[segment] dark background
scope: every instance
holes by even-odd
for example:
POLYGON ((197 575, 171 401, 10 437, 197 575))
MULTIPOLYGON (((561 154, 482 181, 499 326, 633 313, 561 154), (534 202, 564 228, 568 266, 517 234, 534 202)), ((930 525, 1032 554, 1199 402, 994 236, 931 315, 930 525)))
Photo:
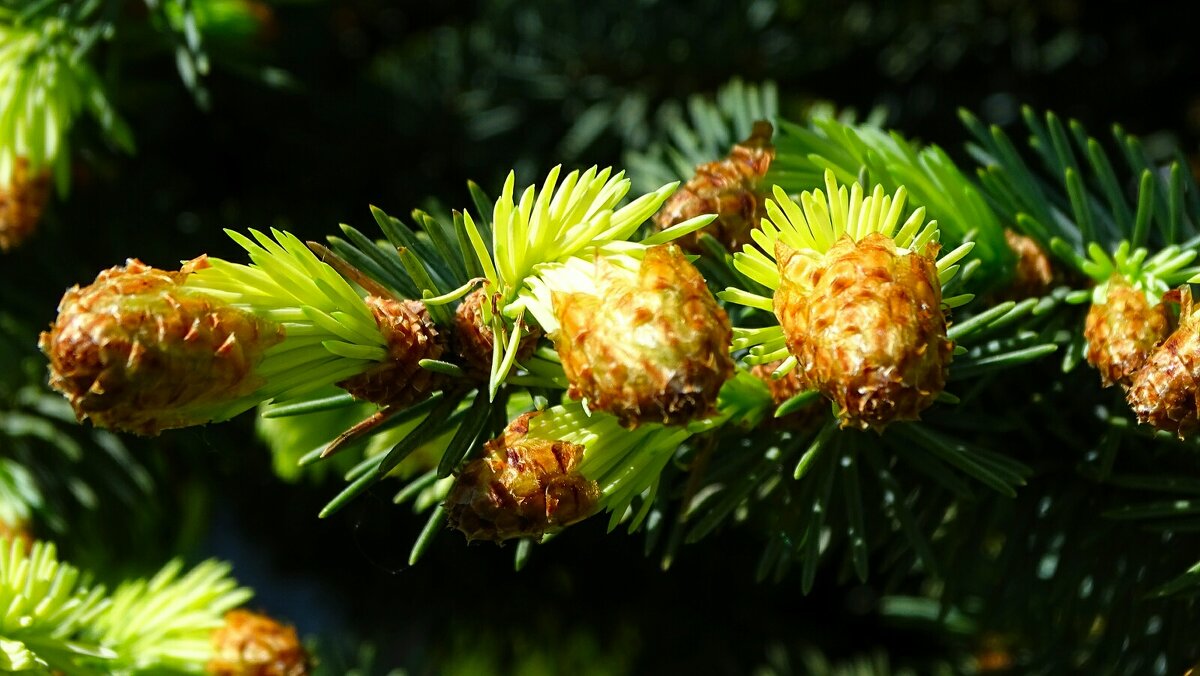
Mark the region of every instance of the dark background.
MULTIPOLYGON (((798 115, 815 99, 863 110, 886 105, 890 125, 963 158, 959 106, 1005 126, 1016 121, 1020 103, 1078 118, 1097 136, 1116 120, 1153 143, 1177 141, 1193 157, 1200 137, 1200 46, 1187 2, 980 1, 853 3, 700 0, 696 2, 293 2, 257 6, 263 22, 249 41, 230 46, 211 40, 210 106, 203 111, 181 84, 169 56, 123 52, 118 40, 104 56, 117 105, 136 134, 137 154, 124 157, 107 147, 85 123, 78 131, 73 190, 51 208, 38 237, 0 261, 4 303, 36 325, 48 324, 62 290, 132 256, 161 268, 198 255, 241 256, 220 229, 277 226, 311 239, 334 233, 340 221, 373 233, 369 203, 400 216, 434 198, 452 208, 469 205, 468 178, 494 192, 509 168, 527 183, 558 162, 573 166, 620 164, 621 153, 652 141, 659 105, 715 90, 732 77, 778 83, 783 113, 798 115)), ((467 546, 456 533, 443 533, 424 562, 407 568, 408 550, 425 520, 390 504, 391 491, 381 488, 325 522, 315 517, 338 483, 288 485, 274 477, 248 415, 232 422, 130 443, 159 476, 157 509, 168 512, 155 539, 132 534, 122 546, 151 562, 181 549, 190 559, 213 555, 233 560, 239 579, 259 590, 254 604, 324 638, 331 669, 347 646, 365 638, 381 648, 376 664, 438 673, 474 654, 504 660, 539 652, 551 656, 549 674, 588 662, 642 672, 746 673, 765 661, 770 647, 816 645, 835 657, 885 646, 898 662, 946 651, 942 637, 885 625, 874 615, 876 589, 841 585, 834 570, 822 571, 813 594, 803 597, 795 575, 779 584, 752 581, 760 542, 733 529, 686 548, 669 573, 641 554, 641 536, 605 535, 602 519, 584 523, 540 550, 521 574, 512 572, 512 547, 467 546)))

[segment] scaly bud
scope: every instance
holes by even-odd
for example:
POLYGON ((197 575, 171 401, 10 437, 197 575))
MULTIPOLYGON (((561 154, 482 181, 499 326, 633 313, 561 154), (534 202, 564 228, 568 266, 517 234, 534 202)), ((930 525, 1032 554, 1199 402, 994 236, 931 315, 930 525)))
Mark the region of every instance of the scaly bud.
MULTIPOLYGON (((491 298, 485 289, 479 289, 466 296, 456 310, 453 340, 457 354, 463 359, 467 372, 474 378, 485 381, 489 378, 493 359, 494 336, 490 325, 485 321, 481 307, 484 302, 491 302, 491 298)), ((541 335, 540 329, 535 326, 526 326, 517 351, 516 360, 520 362, 528 358, 536 347, 541 335)))
POLYGON ((254 371, 267 349, 283 340, 283 328, 183 285, 190 274, 209 266, 206 257, 200 257, 184 265, 178 273, 156 269, 134 260, 102 272, 90 286, 68 289, 59 306, 59 314, 50 331, 41 333, 39 347, 50 358, 50 386, 66 395, 80 420, 89 417, 96 425, 153 436, 164 430, 227 418, 254 404, 232 404, 255 391, 263 381, 254 371))
POLYGON ((695 217, 706 214, 718 214, 717 219, 703 229, 679 239, 680 244, 691 250, 699 250, 698 239, 701 233, 709 233, 731 251, 737 250, 751 241, 750 232, 757 227, 764 214, 764 202, 767 195, 758 188, 775 155, 775 150, 770 142, 773 132, 772 124, 764 121, 757 121, 748 139, 734 146, 729 156, 723 160, 699 165, 693 178, 668 199, 654 220, 657 229, 664 230, 695 217))
POLYGON ((1164 303, 1173 295, 1181 304, 1180 325, 1163 343, 1152 350, 1142 365, 1129 379, 1129 387, 1126 394, 1128 402, 1140 421, 1158 429, 1172 432, 1183 438, 1199 426, 1200 404, 1197 398, 1197 390, 1200 383, 1200 313, 1194 312, 1190 290, 1185 286, 1177 292, 1164 296, 1164 303))
POLYGON ((284 625, 265 615, 239 609, 228 612, 225 616, 225 624, 212 633, 213 656, 206 665, 206 673, 216 676, 306 676, 309 672, 309 656, 301 644, 293 627, 284 625))
POLYGON ((734 368, 730 352, 732 329, 726 312, 719 307, 698 271, 674 244, 649 248, 635 273, 601 258, 597 259, 596 292, 553 292, 553 307, 560 328, 553 338, 570 385, 570 397, 586 397, 588 408, 610 412, 629 428, 648 421, 679 425, 712 412, 720 386, 732 376, 734 368))
POLYGON ((19 541, 24 552, 27 553, 31 550, 35 541, 31 531, 31 526, 27 521, 21 520, 14 522, 9 522, 8 520, 0 519, 0 549, 7 549, 13 541, 19 541))
POLYGON ((15 160, 10 183, 6 186, 0 185, 0 252, 7 251, 18 246, 34 232, 49 198, 51 187, 49 168, 44 168, 36 172, 31 172, 26 158, 20 157, 15 160))
POLYGON ((1053 270, 1050 259, 1045 251, 1034 239, 1006 228, 1004 232, 1005 240, 1017 257, 1013 277, 1003 294, 1006 299, 1019 300, 1043 295, 1053 281, 1053 270))
POLYGON ((789 371, 780 378, 773 377, 773 372, 781 365, 782 360, 768 363, 755 365, 750 370, 751 374, 765 383, 769 389, 772 399, 776 406, 807 390, 801 381, 798 371, 794 369, 789 371))
MULTIPOLYGON (((792 369, 777 379, 773 375, 774 371, 782 365, 782 360, 763 364, 754 365, 750 370, 751 374, 766 384, 774 404, 778 406, 807 390, 802 381, 800 369, 792 369)), ((769 423, 791 429, 803 429, 824 416, 829 410, 828 406, 813 404, 781 418, 768 417, 769 423)))
POLYGON ((848 236, 840 238, 825 254, 814 257, 811 253, 794 250, 781 240, 775 245, 781 282, 774 296, 774 308, 790 351, 798 360, 802 389, 816 389, 838 405, 841 425, 878 429, 895 420, 915 420, 943 389, 953 348, 941 308, 942 297, 936 264, 937 243, 928 243, 923 250, 900 253, 891 237, 875 231, 856 241, 848 236))
POLYGON ((775 185, 759 238, 734 256, 734 266, 747 277, 774 291, 770 297, 735 287, 720 294, 727 301, 773 311, 780 325, 736 330, 735 346, 748 348, 750 364, 783 359, 782 369, 797 368, 802 388, 817 391, 837 405, 840 425, 880 430, 894 420, 913 420, 938 397, 944 387, 953 348, 943 310, 969 300, 969 295, 942 299, 942 285, 954 278, 960 262, 975 245, 967 241, 938 258, 940 233, 935 221, 925 221, 924 207, 916 209, 901 223, 907 191, 902 187, 890 196, 878 184, 868 196, 861 185, 840 186, 831 170, 825 172, 825 189, 802 193, 797 200, 775 185))
POLYGON ((469 462, 458 475, 445 501, 450 525, 464 533, 469 540, 501 541, 519 537, 539 538, 547 532, 568 526, 589 516, 597 509, 600 492, 596 483, 583 477, 577 470, 584 452, 584 446, 564 441, 528 437, 529 421, 537 412, 522 414, 510 423, 501 436, 486 443, 484 457, 469 462))
POLYGON ((392 405, 403 407, 426 398, 440 387, 443 379, 441 375, 421 367, 419 363, 422 359, 439 359, 445 350, 442 338, 423 303, 415 300, 393 300, 369 295, 364 301, 374 317, 377 327, 386 340, 388 359, 364 372, 337 383, 357 398, 384 406, 392 405))
POLYGON ((1133 374, 1142 367, 1151 352, 1170 332, 1171 315, 1165 303, 1152 305, 1145 292, 1131 285, 1123 276, 1114 274, 1106 284, 1103 302, 1093 302, 1086 317, 1084 333, 1088 346, 1087 361, 1100 372, 1102 385, 1106 387, 1117 384, 1127 387, 1133 374))

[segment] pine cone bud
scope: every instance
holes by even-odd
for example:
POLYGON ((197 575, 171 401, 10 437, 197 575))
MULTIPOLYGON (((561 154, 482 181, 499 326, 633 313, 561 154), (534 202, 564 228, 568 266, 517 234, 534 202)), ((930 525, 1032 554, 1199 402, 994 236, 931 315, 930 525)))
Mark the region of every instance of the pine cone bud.
POLYGON ((1013 278, 1004 293, 1005 298, 1015 300, 1042 296, 1052 284, 1054 273, 1050 259, 1045 251, 1034 239, 1018 233, 1011 229, 1005 229, 1004 233, 1006 241, 1017 257, 1013 278))
POLYGON ((10 522, 4 519, 0 519, 0 549, 5 549, 10 546, 13 541, 19 541, 24 552, 28 553, 32 548, 35 541, 32 532, 31 524, 22 518, 14 522, 10 522))
POLYGON ((90 286, 68 289, 59 306, 59 314, 50 331, 41 333, 39 345, 50 361, 50 386, 66 395, 80 420, 90 418, 97 426, 156 436, 161 430, 200 424, 232 415, 226 408, 234 400, 250 394, 263 383, 253 371, 267 349, 283 340, 284 332, 280 326, 186 288, 183 283, 192 272, 209 266, 205 256, 186 263, 178 273, 156 269, 134 260, 102 272, 90 286))
POLYGON ((1127 387, 1133 374, 1140 369, 1152 351, 1170 331, 1171 316, 1164 302, 1152 307, 1144 292, 1133 287, 1121 275, 1114 275, 1108 282, 1105 302, 1092 304, 1086 317, 1084 335, 1088 344, 1087 361, 1100 372, 1102 384, 1105 388, 1117 383, 1127 387))
POLYGON ((27 158, 20 157, 15 160, 10 183, 6 186, 0 186, 0 252, 7 251, 18 246, 34 232, 49 198, 51 187, 51 181, 48 169, 44 169, 36 173, 30 174, 27 158))
MULTIPOLYGON (((772 376, 773 372, 782 364, 782 360, 769 363, 755 365, 750 370, 751 374, 765 383, 771 395, 773 403, 778 406, 809 389, 803 385, 800 369, 793 369, 777 379, 772 376)), ((801 429, 807 427, 829 410, 827 406, 810 405, 781 418, 770 418, 770 424, 791 429, 801 429)))
POLYGON ((213 656, 206 665, 206 673, 217 676, 306 676, 309 672, 309 656, 301 644, 293 627, 284 625, 265 615, 239 609, 228 612, 225 616, 225 624, 212 633, 213 656))
POLYGON ((1172 432, 1183 438, 1199 426, 1200 404, 1197 399, 1198 380, 1200 376, 1200 314, 1193 312, 1190 290, 1186 285, 1179 291, 1182 308, 1180 326, 1160 345, 1152 350, 1139 369, 1130 376, 1126 399, 1140 422, 1149 424, 1158 429, 1172 432))
POLYGON ((675 245, 664 245, 647 250, 636 274, 630 273, 601 258, 597 263, 597 296, 582 292, 553 294, 554 312, 561 326, 554 340, 570 385, 570 397, 587 397, 589 408, 614 414, 627 428, 648 422, 679 425, 712 412, 720 386, 732 376, 734 368, 730 352, 732 330, 727 314, 717 304, 700 274, 675 245))
MULTIPOLYGON (((492 329, 484 320, 480 307, 485 302, 489 302, 489 295, 485 289, 479 289, 468 295, 457 308, 455 318, 455 332, 453 338, 456 352, 463 360, 468 374, 473 378, 486 381, 490 375, 492 365, 494 340, 492 329)), ((518 362, 525 360, 532 354, 541 336, 541 331, 538 327, 526 325, 516 356, 518 362)))
POLYGON ((469 462, 458 475, 445 502, 450 525, 464 533, 468 540, 500 541, 521 537, 539 538, 549 531, 565 527, 589 517, 597 509, 600 493, 598 485, 579 474, 577 469, 585 451, 583 446, 559 440, 532 439, 527 436, 529 420, 538 413, 532 412, 520 416, 509 424, 503 435, 486 443, 484 457, 469 462))
POLYGON ((782 360, 769 363, 756 365, 751 368, 751 374, 763 381, 767 385, 776 406, 807 390, 801 381, 800 373, 795 368, 777 379, 772 376, 773 372, 782 364, 782 360))
POLYGON ((425 399, 442 386, 444 376, 421 367, 419 363, 422 359, 439 359, 445 350, 441 336, 423 303, 415 300, 393 300, 369 295, 364 301, 370 309, 381 332, 386 337, 389 359, 360 374, 337 384, 357 398, 383 406, 393 405, 403 407, 425 399))
POLYGON ((758 226, 763 216, 766 193, 759 190, 759 185, 775 156, 775 150, 770 141, 773 131, 771 123, 760 121, 755 123, 752 133, 748 139, 734 146, 729 156, 724 160, 699 165, 693 178, 667 200, 654 219, 657 229, 664 230, 697 216, 714 213, 718 215, 717 219, 703 229, 680 238, 678 242, 688 250, 699 251, 698 239, 701 233, 709 233, 731 251, 740 250, 743 245, 751 241, 750 231, 758 226))
POLYGON ((776 251, 782 282, 774 296, 774 308, 784 332, 790 352, 799 359, 799 379, 802 389, 816 389, 838 405, 841 425, 880 429, 895 420, 915 420, 943 389, 953 350, 941 306, 941 290, 935 263, 937 244, 930 244, 925 252, 899 253, 892 238, 874 232, 857 242, 845 236, 818 260, 778 242, 776 251))

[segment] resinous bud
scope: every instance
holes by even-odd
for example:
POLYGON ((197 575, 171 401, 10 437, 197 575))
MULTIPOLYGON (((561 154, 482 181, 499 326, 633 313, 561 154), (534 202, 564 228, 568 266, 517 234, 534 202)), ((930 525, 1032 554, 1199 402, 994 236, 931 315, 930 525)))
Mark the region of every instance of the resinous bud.
POLYGON ((773 129, 771 123, 760 121, 755 123, 752 133, 748 139, 734 146, 728 157, 722 160, 699 165, 694 176, 669 198, 654 219, 657 229, 664 230, 695 217, 707 214, 716 214, 717 218, 703 229, 680 238, 680 244, 692 250, 699 250, 698 237, 703 233, 710 234, 731 251, 735 251, 751 241, 750 232, 758 226, 765 212, 764 205, 767 195, 760 185, 775 155, 775 150, 771 143, 773 129))
MULTIPOLYGON (((776 407, 809 389, 803 384, 800 369, 793 369, 777 378, 773 374, 782 364, 782 360, 756 365, 750 368, 750 373, 765 384, 776 407)), ((806 429, 824 419, 829 410, 828 405, 813 403, 782 417, 769 417, 768 424, 772 426, 789 429, 806 429)))
POLYGON ((792 249, 780 240, 776 253, 782 282, 774 295, 774 308, 792 355, 797 358, 800 389, 816 389, 838 406, 841 426, 881 429, 892 421, 917 419, 943 390, 953 350, 941 306, 941 292, 936 265, 937 243, 928 244, 922 251, 900 251, 890 237, 873 232, 857 242, 846 235, 821 256, 792 249))
POLYGON ((775 405, 780 405, 795 396, 805 391, 799 372, 795 369, 789 371, 778 378, 774 377, 773 372, 783 364, 781 360, 768 363, 754 365, 750 370, 751 374, 766 384, 775 405))
POLYGON ((1183 439, 1200 426, 1200 402, 1197 397, 1197 391, 1200 386, 1200 315, 1194 310, 1190 290, 1186 285, 1177 293, 1181 304, 1180 325, 1166 340, 1152 350, 1142 365, 1129 379, 1130 384, 1126 393, 1127 400, 1140 422, 1175 434, 1183 439))
MULTIPOLYGON (((478 380, 488 380, 493 359, 494 336, 491 326, 485 320, 481 305, 491 301, 486 289, 478 289, 465 297, 456 310, 454 322, 455 328, 452 342, 469 375, 478 380)), ((542 334, 537 326, 526 326, 517 351, 516 360, 520 362, 529 357, 535 348, 542 334)))
POLYGON ((1008 286, 1001 294, 1005 299, 1017 300, 1044 295, 1054 280, 1054 270, 1050 259, 1044 248, 1032 238, 1010 229, 1005 229, 1004 234, 1006 242, 1011 250, 1017 255, 1012 278, 1008 286))
POLYGON ((269 616, 239 609, 226 614, 223 625, 215 630, 212 635, 213 655, 206 666, 205 673, 215 676, 307 676, 310 672, 310 660, 293 627, 284 625, 269 616))
POLYGON ((49 198, 51 190, 51 179, 48 168, 31 172, 27 158, 20 157, 15 160, 9 185, 0 185, 0 252, 8 251, 18 246, 35 231, 49 198))
POLYGON ((1089 364, 1098 370, 1105 388, 1117 383, 1128 388, 1132 376, 1144 363, 1154 349, 1170 333, 1171 315, 1165 303, 1153 305, 1143 291, 1134 287, 1122 276, 1116 274, 1108 281, 1103 302, 1093 302, 1086 317, 1084 335, 1088 345, 1086 357, 1089 364))
POLYGON ((383 406, 407 406, 426 398, 442 386, 444 376, 419 366, 422 359, 439 359, 445 351, 443 339, 423 302, 412 300, 398 300, 369 295, 364 300, 387 344, 388 358, 364 372, 337 384, 357 398, 383 406))
POLYGON ((629 428, 643 423, 682 424, 712 412, 721 385, 732 376, 734 367, 730 351, 732 331, 727 314, 717 304, 699 272, 674 244, 649 248, 635 273, 600 258, 597 262, 596 293, 555 291, 553 305, 561 330, 553 337, 574 398, 586 398, 589 409, 607 411, 629 428))
POLYGON ((526 413, 512 421, 501 436, 486 443, 484 456, 466 464, 457 476, 445 502, 449 524, 464 533, 469 540, 501 541, 521 537, 539 538, 548 532, 568 526, 586 518, 596 511, 600 495, 598 485, 577 472, 585 450, 583 446, 564 441, 528 437, 529 420, 537 413, 526 413))
POLYGON ((50 361, 50 386, 66 396, 79 419, 90 419, 96 426, 154 436, 162 430, 226 419, 249 406, 235 404, 264 384, 254 370, 268 348, 282 341, 285 334, 280 326, 194 290, 183 284, 190 274, 209 265, 201 256, 175 272, 153 268, 135 260, 102 272, 91 285, 69 289, 59 303, 59 314, 49 331, 41 333, 39 345, 50 361))

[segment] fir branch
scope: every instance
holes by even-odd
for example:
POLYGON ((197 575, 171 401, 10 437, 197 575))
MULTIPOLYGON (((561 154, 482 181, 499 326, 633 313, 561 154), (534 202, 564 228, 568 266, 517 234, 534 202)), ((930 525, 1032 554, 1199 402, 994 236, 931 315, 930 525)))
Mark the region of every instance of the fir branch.
POLYGON ((220 626, 225 613, 249 600, 253 592, 240 586, 229 576, 230 565, 211 560, 206 561, 183 573, 183 563, 177 560, 166 565, 151 579, 126 582, 115 589, 106 607, 80 634, 116 652, 113 664, 132 673, 152 672, 157 670, 195 672, 206 662, 212 651, 211 632, 220 626))
POLYGON ((82 635, 107 605, 102 588, 92 588, 79 570, 57 560, 55 546, 36 542, 26 555, 24 542, 0 540, 0 604, 6 611, 0 619, 0 636, 4 641, 3 653, 10 664, 31 668, 72 670, 76 663, 90 659, 111 660, 117 657, 116 652, 96 641, 89 641, 82 635))
POLYGON ((246 265, 211 258, 212 265, 187 277, 184 288, 216 297, 237 308, 262 317, 272 317, 281 322, 285 332, 285 340, 267 350, 257 371, 265 380, 263 386, 239 405, 242 411, 262 401, 292 399, 362 372, 385 357, 386 342, 362 297, 333 267, 321 261, 295 235, 272 229, 273 239, 256 230, 250 230, 253 240, 233 231, 226 232, 250 254, 252 264, 246 265))
POLYGON ((35 541, 27 553, 25 542, 0 540, 0 601, 7 610, 0 618, 0 667, 12 670, 35 670, 46 673, 87 674, 200 673, 212 653, 211 631, 221 625, 223 613, 248 600, 252 593, 229 578, 229 565, 211 561, 203 563, 181 576, 182 563, 174 560, 150 580, 133 580, 120 585, 111 596, 100 587, 90 585, 88 577, 69 564, 58 562, 54 545, 35 541))
MULTIPOLYGON (((1000 214, 1018 223, 1031 236, 1047 246, 1053 237, 1064 240, 1072 250, 1086 256, 1092 243, 1097 243, 1106 251, 1148 247, 1152 252, 1181 242, 1196 235, 1196 213, 1182 207, 1187 195, 1198 194, 1197 182, 1174 161, 1165 172, 1157 172, 1150 164, 1137 138, 1114 126, 1113 136, 1125 162, 1114 165, 1101 143, 1073 119, 1065 124, 1050 110, 1041 116, 1027 106, 1021 111, 1028 132, 1032 159, 1043 168, 1039 171, 1023 158, 1017 147, 999 127, 987 127, 968 111, 960 110, 959 116, 976 141, 967 148, 980 164, 978 172, 990 202, 1000 214), (1139 187, 1131 197, 1120 186, 1132 183, 1139 187)), ((1068 255, 1063 262, 1075 264, 1068 255)))
POLYGON ((60 193, 65 195, 69 188, 70 170, 69 133, 77 118, 85 112, 90 113, 100 124, 107 137, 125 151, 132 151, 132 137, 128 129, 111 108, 99 78, 81 53, 80 46, 94 33, 55 17, 30 17, 28 22, 9 23, 0 18, 0 91, 6 92, 0 103, 0 187, 11 183, 18 161, 26 162, 32 174, 53 173, 60 193))

